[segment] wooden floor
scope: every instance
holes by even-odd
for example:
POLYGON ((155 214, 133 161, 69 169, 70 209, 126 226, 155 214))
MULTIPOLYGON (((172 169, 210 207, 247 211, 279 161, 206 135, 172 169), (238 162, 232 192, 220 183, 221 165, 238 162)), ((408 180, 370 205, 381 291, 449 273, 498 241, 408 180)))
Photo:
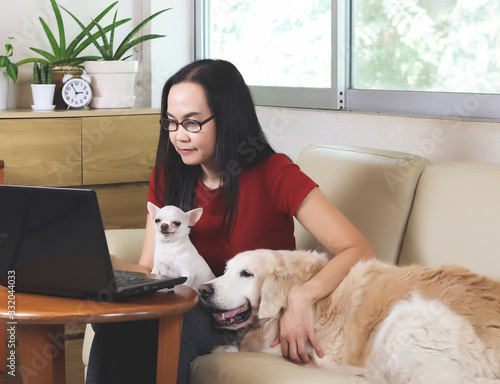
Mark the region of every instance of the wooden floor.
MULTIPOLYGON (((73 335, 71 340, 66 341, 65 346, 66 368, 66 384, 84 384, 84 369, 82 361, 83 333, 80 335, 73 335)), ((8 384, 22 384, 22 379, 20 373, 22 369, 18 366, 16 369, 16 376, 14 377, 6 375, 8 384)), ((36 382, 36 380, 32 380, 31 382, 36 382)), ((17 365, 21 365, 19 361, 17 365)))

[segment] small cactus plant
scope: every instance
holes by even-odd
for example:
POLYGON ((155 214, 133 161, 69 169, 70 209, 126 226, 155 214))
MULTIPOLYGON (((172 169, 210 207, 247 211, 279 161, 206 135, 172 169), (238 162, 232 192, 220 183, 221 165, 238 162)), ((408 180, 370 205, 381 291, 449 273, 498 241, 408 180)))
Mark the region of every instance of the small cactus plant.
POLYGON ((52 82, 52 66, 47 64, 39 64, 35 62, 33 66, 33 76, 34 84, 51 84, 52 82))

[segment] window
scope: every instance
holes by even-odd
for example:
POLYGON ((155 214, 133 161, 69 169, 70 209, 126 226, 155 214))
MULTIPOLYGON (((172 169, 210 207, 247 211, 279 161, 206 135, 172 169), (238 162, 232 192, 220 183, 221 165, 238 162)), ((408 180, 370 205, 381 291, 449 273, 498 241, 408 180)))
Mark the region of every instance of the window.
POLYGON ((355 0, 353 14, 352 87, 358 89, 371 89, 474 93, 500 93, 500 6, 500 2, 487 0, 464 1, 456 0, 355 0))
POLYGON ((212 1, 210 11, 210 38, 208 45, 210 56, 224 58, 234 62, 245 75, 246 80, 252 85, 269 86, 329 88, 331 81, 330 65, 331 51, 331 35, 330 30, 331 18, 329 1, 315 0, 311 2, 298 2, 291 0, 276 0, 228 1, 212 1))
POLYGON ((197 14, 197 57, 224 58, 236 64, 251 87, 257 104, 264 105, 340 109, 344 108, 357 111, 459 117, 498 117, 497 107, 500 103, 500 4, 497 0, 383 0, 196 0, 197 14))
POLYGON ((205 57, 225 59, 235 64, 242 73, 253 93, 257 104, 264 105, 296 106, 320 108, 337 108, 337 103, 337 75, 332 69, 332 57, 337 56, 331 51, 336 48, 332 43, 332 19, 331 0, 312 0, 306 1, 286 0, 196 0, 198 23, 197 58, 205 57))
POLYGON ((347 96, 348 109, 365 111, 431 115, 446 117, 498 117, 498 108, 500 87, 500 3, 496 0, 478 0, 473 2, 464 0, 352 0, 351 64, 350 87, 347 96))

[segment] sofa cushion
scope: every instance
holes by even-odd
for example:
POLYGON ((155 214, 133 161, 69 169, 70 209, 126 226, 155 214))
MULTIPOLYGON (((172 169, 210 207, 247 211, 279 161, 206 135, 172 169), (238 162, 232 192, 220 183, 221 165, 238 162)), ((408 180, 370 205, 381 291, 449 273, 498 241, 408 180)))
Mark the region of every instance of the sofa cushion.
POLYGON ((191 366, 190 375, 190 383, 236 384, 275 384, 279 383, 296 384, 312 383, 317 384, 368 384, 373 382, 361 377, 336 373, 321 369, 306 368, 277 357, 260 353, 239 352, 237 353, 221 353, 202 356, 195 359, 191 366))
MULTIPOLYGON (((429 162, 425 159, 411 154, 389 151, 355 147, 310 145, 301 151, 297 163, 303 171, 319 184, 320 188, 342 213, 367 237, 374 247, 378 258, 386 262, 397 263, 404 232, 414 196, 416 185, 422 171, 429 162)), ((295 233, 298 249, 322 249, 313 237, 297 222, 295 233)))
POLYGON ((401 253, 400 264, 417 264, 434 267, 444 264, 459 264, 476 272, 500 280, 500 164, 460 163, 430 164, 424 171, 419 182, 401 253))

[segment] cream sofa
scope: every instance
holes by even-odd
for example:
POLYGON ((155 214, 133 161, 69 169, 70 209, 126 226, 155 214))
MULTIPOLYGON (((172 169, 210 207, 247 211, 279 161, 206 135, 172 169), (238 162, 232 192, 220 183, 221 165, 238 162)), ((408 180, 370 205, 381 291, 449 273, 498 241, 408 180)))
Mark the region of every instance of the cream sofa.
MULTIPOLYGON (((437 266, 449 263, 455 263, 500 280, 500 164, 454 163, 433 163, 423 158, 411 154, 364 148, 310 145, 301 152, 298 163, 303 171, 312 177, 331 200, 371 241, 379 258, 389 263, 404 265, 414 263, 426 266, 437 266)), ((225 353, 199 357, 192 363, 190 384, 241 384, 366 383, 370 382, 362 378, 302 367, 268 355, 253 353, 225 353)), ((140 248, 141 230, 124 230, 107 232, 111 252, 125 257, 140 248)), ((296 228, 297 247, 304 249, 320 249, 320 245, 298 224, 296 228)), ((90 340, 90 332, 87 336, 83 354, 86 365, 90 340)))

